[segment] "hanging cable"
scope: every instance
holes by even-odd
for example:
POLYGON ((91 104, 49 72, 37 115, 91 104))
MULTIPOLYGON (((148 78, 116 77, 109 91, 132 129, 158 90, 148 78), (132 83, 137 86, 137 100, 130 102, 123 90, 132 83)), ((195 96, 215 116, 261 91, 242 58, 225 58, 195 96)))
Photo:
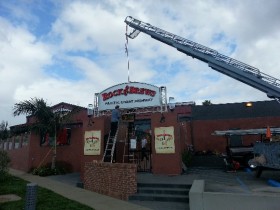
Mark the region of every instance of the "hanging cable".
POLYGON ((125 48, 125 52, 127 56, 127 60, 128 74, 128 82, 130 82, 129 67, 129 61, 128 46, 128 36, 127 38, 128 32, 128 25, 126 25, 126 35, 125 33, 126 39, 125 48))

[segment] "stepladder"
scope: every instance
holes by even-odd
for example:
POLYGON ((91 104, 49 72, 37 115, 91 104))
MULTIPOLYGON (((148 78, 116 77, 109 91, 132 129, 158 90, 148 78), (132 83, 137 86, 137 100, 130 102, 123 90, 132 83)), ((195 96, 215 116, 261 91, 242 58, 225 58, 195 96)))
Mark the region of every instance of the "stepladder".
POLYGON ((107 141, 105 149, 103 156, 102 162, 110 162, 112 163, 114 159, 114 155, 116 143, 119 131, 119 125, 115 133, 111 131, 110 131, 107 141))

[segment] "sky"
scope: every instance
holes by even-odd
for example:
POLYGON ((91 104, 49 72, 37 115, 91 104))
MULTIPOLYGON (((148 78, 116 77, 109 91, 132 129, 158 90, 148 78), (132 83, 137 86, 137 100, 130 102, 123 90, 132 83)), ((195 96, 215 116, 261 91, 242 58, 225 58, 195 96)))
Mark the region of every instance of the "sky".
POLYGON ((128 82, 128 74, 131 82, 142 82, 158 86, 167 86, 167 97, 174 97, 176 102, 185 102, 194 101, 197 105, 209 99, 213 104, 270 100, 265 93, 251 87, 213 70, 205 63, 187 56, 173 48, 156 40, 141 32, 135 39, 128 39, 128 49, 130 66, 128 71, 127 58, 125 51, 126 31, 125 17, 130 16, 177 35, 216 50, 220 53, 257 68, 261 71, 276 78, 280 78, 280 61, 279 57, 280 41, 280 0, 180 0, 155 0, 151 1, 137 0, 11 0, 0 0, 0 121, 8 121, 9 126, 25 123, 25 116, 13 117, 13 108, 15 103, 34 98, 42 98, 51 106, 61 102, 69 103, 85 107, 94 101, 94 94, 117 84, 128 82))

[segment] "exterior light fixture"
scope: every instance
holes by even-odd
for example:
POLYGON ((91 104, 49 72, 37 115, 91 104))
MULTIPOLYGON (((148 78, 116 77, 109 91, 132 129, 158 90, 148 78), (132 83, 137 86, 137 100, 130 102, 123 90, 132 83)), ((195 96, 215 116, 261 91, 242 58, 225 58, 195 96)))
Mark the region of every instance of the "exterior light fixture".
POLYGON ((92 118, 94 112, 93 108, 93 104, 88 104, 87 112, 88 118, 89 119, 88 122, 88 126, 92 126, 94 122, 93 121, 91 118, 92 118))
POLYGON ((160 123, 164 123, 165 121, 165 117, 162 113, 160 120, 160 123))
POLYGON ((175 101, 174 97, 169 97, 169 101, 168 105, 170 110, 173 111, 175 108, 175 101))
POLYGON ((253 106, 252 102, 248 102, 244 105, 247 107, 252 107, 253 106))

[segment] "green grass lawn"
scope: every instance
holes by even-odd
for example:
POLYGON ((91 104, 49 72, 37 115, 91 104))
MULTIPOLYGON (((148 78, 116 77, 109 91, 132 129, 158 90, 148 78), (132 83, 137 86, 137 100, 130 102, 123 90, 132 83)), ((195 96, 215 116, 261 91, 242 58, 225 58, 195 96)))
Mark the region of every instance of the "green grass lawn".
MULTIPOLYGON (((93 209, 75 201, 73 201, 53 192, 50 190, 44 188, 38 187, 37 190, 37 195, 36 210, 91 210, 93 209)), ((4 180, 0 179, 0 195, 11 194, 15 194, 23 199, 16 201, 12 201, 4 203, 0 203, 0 210, 19 210, 25 208, 25 204, 26 186, 29 183, 25 181, 16 177, 11 176, 7 176, 4 180)))

